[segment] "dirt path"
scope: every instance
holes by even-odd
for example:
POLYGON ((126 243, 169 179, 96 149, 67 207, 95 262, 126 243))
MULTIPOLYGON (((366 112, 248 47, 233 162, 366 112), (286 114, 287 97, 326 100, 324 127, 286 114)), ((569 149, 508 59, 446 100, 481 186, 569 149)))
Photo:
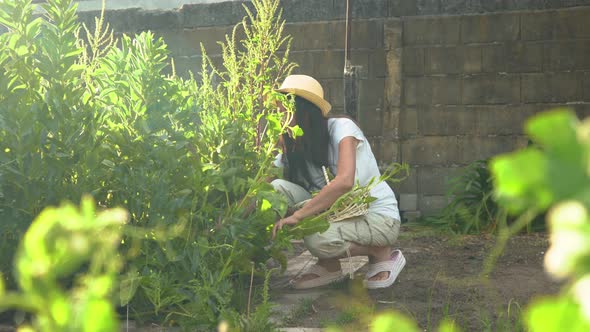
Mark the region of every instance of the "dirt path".
POLYGON ((487 282, 477 278, 483 267, 483 262, 496 242, 492 236, 447 236, 415 233, 406 229, 398 244, 408 262, 395 284, 388 289, 366 292, 355 286, 362 280, 365 267, 358 270, 355 279, 322 289, 306 291, 297 291, 282 287, 274 288, 274 298, 279 304, 289 302, 290 306, 283 306, 282 312, 278 313, 285 326, 322 327, 332 324, 347 326, 349 331, 358 331, 363 324, 354 325, 369 313, 389 309, 395 309, 415 319, 424 330, 435 330, 442 317, 454 318, 463 331, 477 331, 518 330, 517 320, 531 298, 538 295, 555 294, 560 286, 548 278, 542 268, 543 256, 548 246, 546 236, 541 234, 522 235, 512 239, 487 282))

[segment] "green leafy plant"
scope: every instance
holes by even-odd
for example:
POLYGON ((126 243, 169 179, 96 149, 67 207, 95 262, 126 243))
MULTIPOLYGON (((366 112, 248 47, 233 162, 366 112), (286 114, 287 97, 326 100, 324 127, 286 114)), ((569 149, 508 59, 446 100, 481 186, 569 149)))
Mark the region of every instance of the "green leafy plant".
POLYGON ((82 202, 79 210, 70 204, 65 204, 58 208, 45 208, 27 231, 18 249, 15 259, 15 271, 19 285, 19 291, 5 292, 3 285, 0 281, 0 311, 13 308, 22 310, 33 314, 32 326, 23 329, 43 331, 115 331, 119 325, 112 299, 117 283, 118 274, 123 264, 118 248, 122 240, 123 226, 129 217, 124 209, 111 209, 97 212, 92 198, 85 198, 82 202))
MULTIPOLYGON (((96 112, 89 112, 85 88, 82 79, 85 68, 78 60, 82 51, 77 45, 76 5, 67 0, 51 0, 42 5, 46 12, 44 18, 34 18, 31 1, 20 1, 9 0, 0 2, 0 23, 9 30, 0 37, 0 202, 1 268, 7 276, 16 244, 35 216, 47 205, 54 205, 65 199, 77 202, 83 194, 96 190, 95 184, 88 180, 92 169, 87 158, 100 141, 96 112)), ((14 282, 8 279, 8 287, 14 286, 14 282)))
MULTIPOLYGON (((265 180, 274 173, 272 165, 278 138, 286 129, 290 113, 278 113, 275 104, 283 96, 274 92, 278 82, 295 66, 288 61, 289 38, 282 36, 284 26, 276 0, 253 0, 254 10, 245 9, 246 17, 223 46, 223 68, 215 68, 205 56, 201 82, 162 74, 169 62, 165 43, 147 31, 135 37, 123 36, 115 43, 110 32, 99 18, 94 33, 82 28, 76 20, 76 5, 70 0, 51 0, 44 4, 45 17, 33 18, 31 0, 8 0, 0 3, 0 23, 9 29, 0 37, 0 202, 2 271, 9 275, 13 247, 43 207, 66 200, 77 202, 83 194, 90 193, 101 207, 123 206, 128 210, 133 231, 127 232, 121 254, 131 256, 121 281, 120 305, 127 305, 132 318, 205 330, 215 327, 221 316, 245 312, 251 266, 258 281, 264 276, 263 263, 272 257, 284 262, 283 248, 290 246, 288 241, 270 241, 270 227, 287 205, 265 180), (236 40, 238 29, 246 37, 236 40), (287 49, 280 56, 278 49, 287 49)), ((8 279, 7 288, 15 287, 14 280, 8 279)))
POLYGON ((590 205, 590 118, 580 122, 572 111, 560 109, 540 114, 530 119, 526 125, 526 131, 535 144, 527 149, 494 158, 491 163, 496 186, 495 193, 500 204, 510 212, 521 215, 514 224, 501 230, 498 246, 489 260, 487 272, 491 270, 496 259, 502 251, 508 238, 527 225, 539 211, 549 210, 547 221, 549 226, 551 246, 545 256, 545 267, 548 273, 557 279, 565 282, 560 296, 537 299, 527 308, 526 321, 530 331, 584 331, 590 329, 590 298, 589 294, 590 266, 590 218, 588 212, 590 205))
POLYGON ((448 182, 449 188, 446 194, 446 198, 450 203, 437 215, 425 217, 422 221, 438 228, 442 228, 452 232, 462 234, 488 232, 494 232, 497 228, 499 223, 506 222, 506 212, 498 206, 494 199, 493 192, 493 181, 489 170, 487 166, 487 161, 481 160, 470 164, 457 176, 453 178, 448 182))

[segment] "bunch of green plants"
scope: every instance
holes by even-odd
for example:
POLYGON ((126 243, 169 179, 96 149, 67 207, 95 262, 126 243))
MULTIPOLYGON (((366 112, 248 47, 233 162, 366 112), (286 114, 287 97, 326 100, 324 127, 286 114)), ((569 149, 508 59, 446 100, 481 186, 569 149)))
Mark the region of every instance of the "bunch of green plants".
MULTIPOLYGON (((381 182, 396 183, 403 181, 409 174, 409 165, 405 163, 394 163, 387 169, 383 173, 379 178, 372 178, 366 185, 362 186, 359 183, 355 184, 351 190, 340 197, 326 210, 316 215, 305 218, 292 227, 287 228, 283 231, 279 233, 279 239, 302 239, 306 236, 315 233, 325 232, 329 227, 329 223, 341 221, 358 215, 358 213, 364 214, 372 202, 377 198, 370 196, 371 189, 381 182)), ((326 173, 326 178, 330 178, 326 173)), ((318 193, 312 193, 313 196, 318 193)), ((298 204, 303 204, 306 202, 302 202, 298 204)))
POLYGON ((506 223, 506 212, 496 204, 493 194, 493 180, 490 172, 487 166, 487 160, 479 160, 470 164, 457 176, 449 180, 448 185, 449 189, 445 195, 449 203, 443 210, 432 216, 424 217, 422 221, 437 228, 443 229, 454 233, 465 234, 487 232, 494 232, 500 223, 506 223))
MULTIPOLYGON (((78 201, 83 193, 96 189, 85 180, 90 170, 85 159, 89 150, 97 144, 97 118, 95 113, 88 110, 83 79, 84 68, 78 61, 81 51, 77 45, 75 17, 75 7, 69 6, 69 2, 52 0, 47 2, 45 19, 33 17, 30 1, 3 1, 0 5, 0 22, 10 30, 0 36, 0 205, 1 267, 7 276, 15 246, 20 238, 35 216, 47 205, 54 205, 65 199, 78 201)), ((10 280, 9 286, 15 284, 10 280)))
POLYGON ((80 210, 70 204, 65 204, 58 208, 45 208, 27 231, 19 246, 15 259, 15 273, 17 277, 19 290, 6 292, 3 283, 0 279, 0 312, 7 309, 18 309, 32 314, 32 320, 18 329, 20 331, 115 331, 119 327, 113 299, 117 286, 118 275, 123 265, 123 260, 117 251, 122 239, 123 227, 129 218, 127 212, 122 209, 96 210, 94 201, 88 197, 82 200, 80 210))
MULTIPOLYGON (((212 328, 223 317, 249 316, 246 304, 260 299, 256 292, 249 295, 251 274, 260 279, 265 275, 264 263, 271 257, 284 262, 283 249, 289 246, 288 240, 270 242, 270 229, 278 215, 285 214, 286 202, 265 180, 276 173, 272 166, 278 138, 287 129, 288 118, 293 112, 279 113, 275 105, 279 98, 290 108, 283 96, 274 92, 278 82, 295 66, 288 61, 289 37, 283 37, 283 23, 277 0, 254 0, 253 11, 245 10, 246 16, 223 45, 223 66, 215 68, 205 56, 200 82, 162 73, 170 66, 165 43, 148 32, 116 41, 101 19, 97 19, 95 32, 79 25, 76 16, 76 4, 69 0, 49 0, 43 6, 46 14, 34 19, 31 0, 8 0, 0 3, 0 22, 9 30, 0 36, 0 207, 1 267, 5 276, 9 276, 12 249, 42 208, 66 200, 78 202, 84 193, 90 193, 101 207, 123 206, 128 210, 133 231, 128 232, 120 254, 131 257, 122 276, 119 305, 126 305, 132 318, 205 330, 212 328), (245 37, 237 41, 238 33, 245 37)), ((8 288, 14 288, 15 281, 7 278, 8 288)))

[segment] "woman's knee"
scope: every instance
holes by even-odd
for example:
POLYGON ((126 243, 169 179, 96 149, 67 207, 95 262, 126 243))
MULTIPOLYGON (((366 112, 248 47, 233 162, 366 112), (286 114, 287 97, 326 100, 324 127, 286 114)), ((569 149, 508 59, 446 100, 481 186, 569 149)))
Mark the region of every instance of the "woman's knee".
POLYGON ((306 247, 310 252, 314 256, 320 259, 328 259, 342 256, 350 244, 347 242, 339 238, 332 237, 324 233, 323 234, 317 233, 308 236, 304 238, 304 243, 306 247))

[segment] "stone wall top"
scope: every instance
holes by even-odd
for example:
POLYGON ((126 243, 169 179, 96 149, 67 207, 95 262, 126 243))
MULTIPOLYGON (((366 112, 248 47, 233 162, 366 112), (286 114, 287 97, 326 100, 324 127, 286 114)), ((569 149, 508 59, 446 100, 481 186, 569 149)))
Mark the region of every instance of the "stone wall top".
MULTIPOLYGON (((351 0, 353 19, 369 19, 411 16, 479 14, 498 12, 529 10, 542 10, 566 8, 581 6, 590 6, 590 0, 351 0)), ((145 1, 146 6, 140 7, 119 8, 108 12, 113 12, 112 16, 119 16, 118 11, 124 18, 124 26, 133 30, 140 30, 148 27, 154 29, 164 24, 173 24, 169 28, 186 28, 233 25, 240 21, 245 15, 243 5, 251 6, 249 0, 233 0, 229 1, 209 0, 203 4, 196 1, 175 1, 181 5, 180 9, 168 8, 154 9, 146 4, 155 2, 152 0, 135 0, 133 4, 139 4, 145 1), (134 22, 140 24, 136 28, 134 22)), ((283 16, 288 23, 322 21, 341 20, 345 18, 346 0, 281 0, 281 6, 283 10, 283 16)), ((82 20, 96 16, 100 13, 95 10, 88 10, 79 13, 82 20)))

